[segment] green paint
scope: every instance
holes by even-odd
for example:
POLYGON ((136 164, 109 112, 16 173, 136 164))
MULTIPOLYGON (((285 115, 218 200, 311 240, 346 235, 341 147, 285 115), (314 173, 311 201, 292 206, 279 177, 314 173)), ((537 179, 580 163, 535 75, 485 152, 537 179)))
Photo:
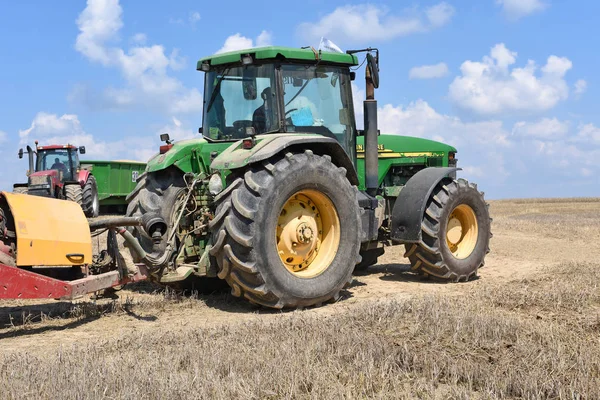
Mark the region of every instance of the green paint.
POLYGON ((125 197, 135 188, 137 177, 142 174, 146 166, 145 163, 130 161, 81 161, 81 168, 89 170, 95 178, 97 183, 99 200, 101 206, 112 205, 126 205, 125 197))
POLYGON ((221 153, 231 145, 231 142, 209 143, 206 139, 200 138, 195 138, 174 143, 172 148, 163 154, 157 154, 148 161, 146 172, 153 172, 164 169, 173 165, 180 169, 184 173, 190 172, 197 173, 209 173, 212 152, 221 153))
MULTIPOLYGON (((394 135, 387 135, 383 134, 378 137, 379 153, 379 167, 378 171, 379 185, 384 184, 384 188, 388 186, 400 186, 405 184, 407 180, 399 177, 393 185, 385 182, 386 178, 392 178, 388 175, 393 167, 414 167, 427 166, 448 167, 448 152, 456 152, 455 147, 439 142, 422 138, 394 135), (429 155, 425 155, 419 156, 418 153, 432 153, 429 155)), ((360 184, 358 189, 365 190, 364 158, 359 158, 365 154, 360 149, 364 150, 364 136, 359 136, 357 139, 358 158, 356 163, 358 176, 360 184)), ((389 193, 394 193, 397 191, 393 189, 389 193)))
MULTIPOLYGON (((255 60, 268 60, 283 59, 287 61, 316 61, 314 52, 310 49, 271 46, 269 47, 255 48, 235 51, 214 55, 200 59, 197 64, 197 69, 200 70, 202 63, 206 62, 213 66, 229 64, 241 64, 241 56, 251 54, 255 60)), ((320 52, 320 63, 339 64, 341 65, 354 66, 358 65, 358 58, 354 55, 350 55, 342 53, 324 52, 320 52)))

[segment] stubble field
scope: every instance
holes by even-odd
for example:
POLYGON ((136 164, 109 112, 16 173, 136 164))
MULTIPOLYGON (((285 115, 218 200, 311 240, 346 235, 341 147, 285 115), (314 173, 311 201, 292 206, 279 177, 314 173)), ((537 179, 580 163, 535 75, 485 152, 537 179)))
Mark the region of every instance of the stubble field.
POLYGON ((356 278, 337 303, 302 311, 278 312, 257 308, 224 292, 183 296, 170 292, 155 292, 153 285, 138 285, 119 292, 119 298, 94 301, 56 302, 13 301, 0 303, 0 398, 104 399, 223 398, 273 399, 286 398, 424 398, 439 399, 536 398, 600 399, 600 199, 541 199, 490 202, 494 235, 486 264, 475 281, 458 284, 443 284, 425 280, 410 273, 402 246, 389 248, 378 264, 356 278))

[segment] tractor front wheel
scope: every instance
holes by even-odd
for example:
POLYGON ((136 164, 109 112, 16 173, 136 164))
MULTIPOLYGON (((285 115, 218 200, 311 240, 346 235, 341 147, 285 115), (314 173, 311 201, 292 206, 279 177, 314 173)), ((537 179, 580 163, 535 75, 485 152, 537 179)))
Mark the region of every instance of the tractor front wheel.
POLYGON ((484 259, 489 250, 489 240, 491 236, 489 211, 482 193, 477 190, 476 186, 463 179, 455 180, 445 179, 436 187, 428 200, 426 209, 421 226, 422 239, 420 243, 405 245, 406 250, 405 257, 409 258, 413 271, 439 279, 451 281, 467 281, 476 275, 478 269, 484 265, 484 259))
POLYGON ((236 174, 226 189, 216 197, 217 210, 209 226, 212 237, 211 255, 215 257, 219 267, 218 277, 226 280, 235 296, 244 297, 254 303, 274 308, 287 308, 311 306, 336 298, 343 287, 351 281, 353 269, 359 258, 360 240, 360 216, 355 187, 346 179, 346 170, 334 165, 328 156, 320 156, 307 151, 303 153, 288 153, 249 167, 244 174, 236 174))
POLYGON ((75 202, 80 205, 82 205, 82 190, 81 186, 77 183, 78 184, 73 184, 65 185, 64 189, 64 193, 65 199, 71 201, 75 202))

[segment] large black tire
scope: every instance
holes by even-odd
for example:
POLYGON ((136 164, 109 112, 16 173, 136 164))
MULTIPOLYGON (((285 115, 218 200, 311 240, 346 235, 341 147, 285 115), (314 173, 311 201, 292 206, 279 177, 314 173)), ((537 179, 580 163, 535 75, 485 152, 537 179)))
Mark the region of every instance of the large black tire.
POLYGON ((24 186, 20 186, 22 187, 13 187, 13 193, 22 194, 27 194, 28 192, 28 188, 24 186))
POLYGON ((406 251, 405 256, 409 258, 413 271, 439 279, 450 281, 467 281, 476 276, 478 269, 484 265, 485 257, 489 250, 489 240, 491 236, 491 221, 483 193, 478 191, 476 185, 470 183, 463 179, 453 180, 445 178, 434 190, 427 203, 427 207, 422 222, 422 241, 417 244, 405 244, 406 251), (454 250, 459 257, 455 256, 447 238, 447 232, 449 221, 456 209, 471 215, 476 224, 467 224, 460 230, 462 236, 458 243, 465 243, 465 253, 460 256, 460 250, 454 250), (466 227, 476 225, 476 229, 466 227), (471 239, 467 241, 467 235, 471 235, 471 239))
POLYGON ((90 174, 83 188, 82 193, 82 208, 85 214, 87 218, 96 217, 99 215, 99 202, 97 184, 95 177, 90 174))
MULTIPOLYGON (((182 173, 174 168, 149 173, 139 180, 134 190, 128 197, 127 216, 135 217, 139 217, 147 213, 155 213, 161 216, 167 225, 167 231, 169 231, 173 222, 173 216, 177 198, 183 194, 185 185, 182 173)), ((154 244, 151 238, 142 227, 132 227, 130 230, 140 243, 143 249, 148 253, 156 257, 160 257, 163 253, 166 247, 167 237, 167 232, 164 234, 160 243, 154 244)), ((139 256, 134 251, 130 251, 133 259, 135 262, 139 261, 139 256)))
POLYGON ((215 257, 219 267, 218 277, 226 280, 235 296, 244 297, 254 303, 277 309, 312 306, 338 297, 341 289, 352 280, 352 271, 359 258, 361 224, 359 207, 356 196, 357 190, 346 178, 346 170, 333 165, 330 157, 314 155, 310 150, 300 154, 288 153, 248 167, 244 174, 235 176, 227 187, 215 200, 217 207, 215 217, 210 224, 213 243, 211 254, 215 257), (278 219, 282 213, 284 205, 300 191, 311 191, 327 198, 337 213, 339 224, 339 240, 335 254, 331 260, 317 267, 322 269, 317 275, 301 276, 287 269, 279 255, 277 245, 277 236, 278 219))
POLYGON ((82 189, 80 185, 78 184, 68 184, 70 185, 65 185, 64 190, 65 199, 71 201, 75 202, 81 206, 82 204, 82 189))

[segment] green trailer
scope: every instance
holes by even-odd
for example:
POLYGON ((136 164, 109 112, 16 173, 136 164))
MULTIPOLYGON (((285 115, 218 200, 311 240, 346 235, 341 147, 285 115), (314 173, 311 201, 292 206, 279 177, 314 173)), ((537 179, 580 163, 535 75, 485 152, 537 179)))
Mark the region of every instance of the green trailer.
POLYGON ((127 206, 126 196, 135 188, 138 176, 142 174, 146 167, 146 163, 126 160, 108 161, 100 161, 96 160, 86 161, 81 160, 81 168, 89 171, 96 179, 98 190, 98 197, 100 204, 101 212, 106 213, 115 213, 124 214, 127 206))

